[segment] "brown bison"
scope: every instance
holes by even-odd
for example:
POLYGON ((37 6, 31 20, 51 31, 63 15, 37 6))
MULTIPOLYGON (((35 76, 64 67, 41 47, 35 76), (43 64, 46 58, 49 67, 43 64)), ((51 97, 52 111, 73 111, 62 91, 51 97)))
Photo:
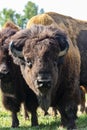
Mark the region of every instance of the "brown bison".
POLYGON ((30 28, 33 24, 37 24, 48 25, 52 24, 52 23, 57 25, 58 27, 59 29, 59 27, 64 30, 64 33, 65 31, 71 40, 72 40, 73 44, 77 44, 78 47, 80 51, 81 59, 81 66, 80 81, 80 85, 82 85, 86 87, 87 85, 87 60, 86 61, 87 57, 86 59, 87 51, 87 37, 86 39, 87 35, 87 21, 83 21, 75 19, 71 17, 62 15, 54 12, 48 12, 43 14, 37 15, 31 18, 27 24, 27 26, 25 27, 30 28))
MULTIPOLYGON (((74 43, 72 44, 77 44, 78 47, 80 51, 81 61, 81 65, 80 80, 80 85, 85 87, 84 88, 86 91, 87 89, 87 21, 83 21, 75 19, 71 17, 62 15, 54 12, 48 12, 43 14, 37 15, 35 16, 30 19, 29 22, 28 22, 26 27, 29 28, 33 25, 31 24, 41 24, 47 26, 45 25, 49 25, 53 23, 55 25, 56 25, 64 30, 72 41, 74 43)), ((81 92, 81 104, 82 104, 84 104, 85 100, 83 100, 85 96, 85 94, 83 90, 83 89, 80 88, 81 92)), ((84 109, 84 106, 82 105, 83 107, 84 109)))
POLYGON ((77 109, 77 105, 79 104, 80 98, 79 84, 80 66, 80 56, 79 51, 77 45, 73 44, 71 41, 64 32, 60 30, 53 25, 47 26, 40 25, 36 25, 34 26, 33 26, 29 29, 22 30, 17 33, 12 37, 12 41, 9 48, 12 56, 16 64, 20 65, 21 71, 23 75, 24 78, 31 89, 36 93, 38 100, 40 106, 45 110, 46 110, 51 106, 56 107, 59 111, 61 115, 61 122, 64 127, 67 127, 67 129, 71 129, 75 128, 75 124, 77 109))
POLYGON ((2 98, 4 107, 8 110, 11 111, 12 115, 12 127, 18 127, 19 123, 19 121, 17 117, 17 113, 19 112, 21 104, 23 103, 24 105, 25 110, 28 110, 26 111, 25 112, 26 116, 28 116, 26 112, 29 111, 31 114, 31 119, 32 125, 38 125, 36 110, 37 110, 38 104, 37 98, 33 91, 29 88, 21 74, 20 67, 13 63, 13 59, 12 58, 9 54, 9 50, 8 49, 11 36, 12 36, 18 31, 13 23, 8 22, 4 28, 0 31, 0 74, 1 84, 2 98))

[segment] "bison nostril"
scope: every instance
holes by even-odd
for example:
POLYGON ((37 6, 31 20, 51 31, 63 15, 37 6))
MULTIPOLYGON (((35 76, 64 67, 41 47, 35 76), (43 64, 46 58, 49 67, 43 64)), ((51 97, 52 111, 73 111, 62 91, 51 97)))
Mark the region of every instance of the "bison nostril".
POLYGON ((40 72, 37 77, 36 84, 37 89, 39 89, 42 93, 46 92, 44 93, 48 92, 49 88, 50 89, 52 85, 52 78, 50 73, 44 72, 42 72, 44 73, 40 72))
POLYGON ((43 90, 43 89, 46 90, 51 88, 51 80, 49 79, 43 79, 41 80, 37 80, 38 89, 43 90))

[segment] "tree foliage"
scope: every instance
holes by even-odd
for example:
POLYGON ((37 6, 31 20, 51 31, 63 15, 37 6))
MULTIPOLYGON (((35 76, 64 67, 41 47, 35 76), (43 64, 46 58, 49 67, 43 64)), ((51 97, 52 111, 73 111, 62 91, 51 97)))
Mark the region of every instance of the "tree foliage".
POLYGON ((9 20, 14 22, 16 24, 22 28, 24 28, 28 20, 32 17, 38 14, 44 13, 44 9, 41 8, 39 12, 39 10, 38 6, 34 3, 30 1, 28 1, 23 10, 23 13, 21 14, 17 13, 17 12, 11 9, 7 9, 5 8, 1 11, 0 12, 0 27, 2 27, 6 21, 10 21, 9 20))
POLYGON ((25 5, 25 9, 23 10, 25 18, 26 18, 30 19, 33 15, 34 16, 38 14, 38 6, 34 4, 36 3, 34 3, 30 1, 25 5))
POLYGON ((0 25, 2 26, 6 21, 10 20, 14 21, 15 17, 14 19, 15 15, 15 11, 14 11, 11 9, 7 10, 5 7, 0 13, 0 25))

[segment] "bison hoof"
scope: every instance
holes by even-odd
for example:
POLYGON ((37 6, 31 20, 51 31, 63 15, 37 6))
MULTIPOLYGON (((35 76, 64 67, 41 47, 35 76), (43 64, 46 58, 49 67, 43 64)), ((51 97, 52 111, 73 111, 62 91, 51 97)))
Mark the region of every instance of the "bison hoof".
POLYGON ((36 121, 34 122, 32 122, 32 126, 38 126, 38 122, 36 121))
POLYGON ((70 128, 72 127, 66 129, 69 130, 76 130, 78 128, 74 127, 70 128))
POLYGON ((12 124, 12 128, 17 128, 19 125, 19 121, 17 120, 18 121, 13 121, 12 124))
POLYGON ((38 123, 32 123, 32 126, 38 126, 38 123))
POLYGON ((76 129, 76 127, 75 123, 71 123, 67 125, 67 130, 72 130, 76 129))
POLYGON ((74 121, 69 121, 71 122, 66 121, 65 122, 61 122, 61 126, 64 128, 67 128, 67 130, 72 130, 76 129, 76 126, 74 121))

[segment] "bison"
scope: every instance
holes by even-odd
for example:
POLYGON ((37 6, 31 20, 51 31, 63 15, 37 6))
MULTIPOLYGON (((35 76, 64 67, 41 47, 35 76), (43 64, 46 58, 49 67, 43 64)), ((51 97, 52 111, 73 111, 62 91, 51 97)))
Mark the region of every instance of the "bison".
POLYGON ((18 127, 19 125, 19 121, 17 117, 17 113, 19 112, 21 104, 23 103, 24 105, 25 110, 28 110, 24 112, 26 113, 24 114, 28 114, 25 112, 29 111, 31 114, 31 121, 33 126, 36 125, 38 125, 37 116, 36 109, 37 111, 38 103, 37 98, 33 91, 29 88, 24 79, 21 73, 19 66, 15 65, 12 58, 9 54, 9 44, 11 36, 13 36, 18 31, 16 27, 15 29, 16 24, 15 26, 12 22, 7 22, 3 29, 0 32, 0 74, 1 84, 2 100, 4 107, 12 113, 12 127, 18 127))
POLYGON ((71 40, 72 40, 73 44, 77 44, 78 47, 80 51, 81 59, 81 65, 80 80, 80 85, 84 85, 82 86, 87 87, 87 62, 86 58, 87 59, 86 55, 87 51, 87 37, 86 39, 87 35, 87 21, 83 21, 75 19, 71 17, 63 15, 53 12, 46 12, 46 13, 38 15, 35 16, 31 18, 27 24, 27 26, 25 27, 30 28, 33 24, 37 24, 48 25, 52 24, 52 23, 57 25, 58 27, 59 29, 59 27, 64 30, 64 33, 65 31, 71 40))
MULTIPOLYGON (((59 29, 59 27, 61 28, 65 31, 71 40, 72 40, 73 44, 76 44, 78 47, 80 52, 81 60, 81 65, 80 80, 80 86, 83 86, 84 86, 84 89, 87 90, 87 21, 83 21, 75 19, 71 17, 63 15, 53 12, 48 12, 43 14, 37 15, 35 16, 30 19, 26 26, 26 28, 30 28, 33 24, 41 24, 47 26, 45 25, 49 25, 53 23, 53 24, 58 26, 59 29)), ((85 94, 82 88, 80 87, 81 93, 81 106, 82 104, 83 108, 85 108, 84 106, 85 101, 84 97, 85 99, 85 94)))
POLYGON ((80 65, 81 63, 80 58, 80 54, 77 45, 73 43, 72 42, 68 36, 61 30, 52 24, 47 26, 41 25, 34 25, 29 29, 25 29, 20 31, 13 36, 12 39, 11 43, 9 45, 10 54, 13 58, 14 62, 20 66, 22 74, 25 80, 29 86, 34 92, 37 96, 38 102, 42 109, 47 110, 48 110, 49 106, 51 106, 56 107, 59 111, 61 115, 61 124, 68 129, 72 129, 76 127, 75 123, 77 111, 77 107, 80 101, 80 91, 79 87, 80 73, 80 65))

